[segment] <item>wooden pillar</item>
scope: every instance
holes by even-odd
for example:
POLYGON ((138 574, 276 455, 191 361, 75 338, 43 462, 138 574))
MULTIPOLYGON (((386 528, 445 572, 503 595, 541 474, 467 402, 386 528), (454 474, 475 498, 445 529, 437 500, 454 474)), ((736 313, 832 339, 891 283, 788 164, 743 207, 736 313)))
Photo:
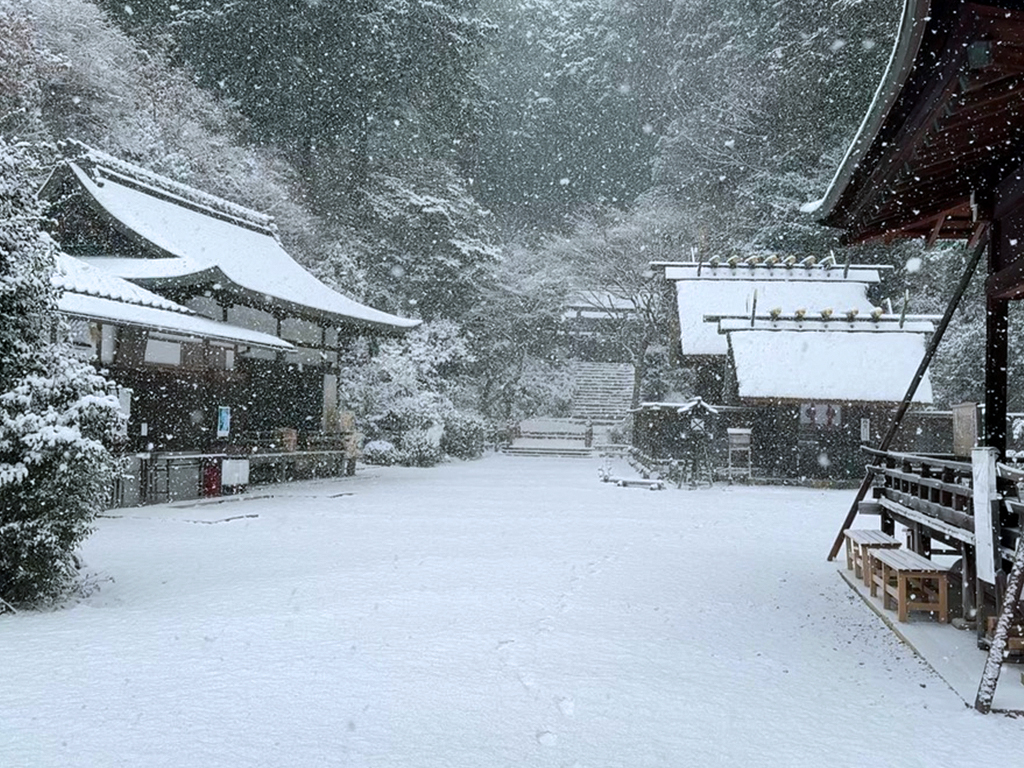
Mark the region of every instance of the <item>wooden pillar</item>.
POLYGON ((1007 437, 1007 399, 1008 331, 1009 302, 1004 299, 989 298, 987 302, 986 331, 985 410, 983 419, 984 445, 997 450, 1000 458, 1005 456, 1007 437))
POLYGON ((999 459, 1004 458, 1007 440, 1007 389, 1009 300, 1006 293, 999 294, 993 283, 995 276, 1011 265, 1016 249, 1016 239, 1010 236, 1015 228, 1019 213, 1015 210, 1003 213, 992 221, 988 249, 988 270, 990 278, 986 283, 986 357, 985 380, 985 410, 982 423, 983 435, 980 444, 997 450, 999 459))

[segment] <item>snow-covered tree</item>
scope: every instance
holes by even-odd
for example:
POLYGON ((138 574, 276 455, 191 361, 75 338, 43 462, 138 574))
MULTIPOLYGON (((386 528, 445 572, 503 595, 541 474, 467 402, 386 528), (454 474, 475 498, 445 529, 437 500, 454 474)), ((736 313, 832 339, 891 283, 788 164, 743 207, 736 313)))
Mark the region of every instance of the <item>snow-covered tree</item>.
POLYGON ((462 318, 473 348, 478 409, 492 419, 500 421, 537 415, 566 416, 571 402, 571 380, 565 368, 561 334, 561 325, 566 299, 572 290, 571 271, 568 265, 553 260, 539 248, 514 243, 507 246, 493 270, 492 279, 483 287, 482 300, 462 318))
POLYGON ((475 174, 482 202, 519 227, 540 230, 563 225, 567 216, 587 205, 602 203, 623 207, 648 187, 656 137, 634 81, 646 63, 639 60, 644 50, 627 3, 617 0, 487 0, 482 4, 501 30, 480 69, 488 104, 479 143, 475 174))
POLYGON ((369 284, 369 298, 374 305, 404 314, 416 315, 425 319, 459 318, 480 300, 491 271, 499 256, 499 249, 493 242, 489 214, 479 204, 458 174, 446 163, 421 161, 409 163, 395 163, 391 173, 374 173, 367 186, 366 203, 355 222, 373 239, 372 250, 361 259, 369 284))
POLYGON ((90 524, 106 501, 114 465, 107 444, 114 438, 119 419, 116 399, 108 394, 109 382, 73 355, 69 345, 60 340, 65 330, 56 312, 57 294, 50 281, 55 265, 55 245, 40 229, 41 212, 29 181, 30 154, 0 138, 0 599, 11 605, 57 598, 74 582, 73 550, 90 533, 90 524))
POLYGON ((424 324, 401 338, 374 344, 365 339, 358 345, 342 377, 343 401, 359 416, 361 428, 372 443, 391 445, 387 453, 389 461, 422 466, 436 463, 446 454, 466 458, 477 456, 482 451, 485 431, 484 421, 459 405, 473 356, 467 339, 457 324, 448 319, 424 324))

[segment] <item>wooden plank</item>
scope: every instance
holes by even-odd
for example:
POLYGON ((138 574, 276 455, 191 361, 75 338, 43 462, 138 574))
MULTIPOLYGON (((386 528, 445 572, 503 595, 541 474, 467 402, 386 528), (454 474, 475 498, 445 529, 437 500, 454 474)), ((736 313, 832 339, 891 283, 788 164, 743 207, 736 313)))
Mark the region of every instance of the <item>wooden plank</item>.
POLYGON ((891 536, 877 529, 849 529, 844 532, 846 537, 850 539, 853 543, 859 544, 900 545, 900 542, 891 536))
POLYGON ((931 518, 944 523, 973 533, 975 528, 972 516, 965 512, 923 499, 910 493, 892 488, 885 488, 885 497, 900 504, 905 507, 923 513, 931 518))
POLYGON ((881 548, 872 551, 870 556, 900 570, 911 572, 946 572, 948 569, 908 549, 896 549, 881 548))
POLYGON ((933 467, 949 468, 970 476, 972 469, 971 463, 925 454, 915 454, 903 452, 886 451, 865 446, 861 448, 866 453, 882 458, 888 458, 898 461, 925 465, 933 467))
POLYGON ((974 546, 975 540, 972 532, 951 525, 941 520, 909 508, 887 498, 883 497, 878 501, 885 509, 901 520, 901 522, 910 521, 919 523, 952 539, 974 546))
POLYGON ((971 486, 946 482, 937 478, 931 478, 891 468, 886 468, 880 472, 887 476, 913 483, 926 487, 939 490, 969 499, 973 496, 971 486))

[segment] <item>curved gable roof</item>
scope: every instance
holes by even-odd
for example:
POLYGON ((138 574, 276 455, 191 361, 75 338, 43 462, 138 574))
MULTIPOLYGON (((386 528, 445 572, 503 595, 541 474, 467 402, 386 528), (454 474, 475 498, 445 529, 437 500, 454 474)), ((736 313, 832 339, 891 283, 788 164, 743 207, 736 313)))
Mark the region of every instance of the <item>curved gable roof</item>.
POLYGON ((980 210, 990 202, 983 198, 1009 171, 1024 162, 1024 120, 1014 118, 1024 112, 1024 2, 1017 0, 966 2, 959 0, 907 0, 893 54, 873 103, 823 199, 803 208, 818 215, 823 224, 843 228, 849 242, 895 237, 964 238, 972 233, 980 210))
POLYGON ((399 317, 361 304, 329 288, 304 269, 282 248, 269 217, 182 185, 73 142, 82 154, 65 162, 72 178, 91 200, 92 207, 132 241, 142 244, 151 257, 114 258, 94 257, 88 262, 139 284, 159 290, 182 286, 213 286, 233 294, 238 302, 265 309, 278 309, 295 316, 387 331, 401 331, 417 326, 421 321, 399 317))

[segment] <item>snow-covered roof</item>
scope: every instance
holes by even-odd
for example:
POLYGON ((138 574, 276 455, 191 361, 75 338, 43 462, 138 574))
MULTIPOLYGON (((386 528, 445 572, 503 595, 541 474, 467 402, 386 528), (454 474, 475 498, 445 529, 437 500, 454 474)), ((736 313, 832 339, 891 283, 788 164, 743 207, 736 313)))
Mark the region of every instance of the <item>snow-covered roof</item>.
POLYGON ((81 187, 123 233, 165 258, 91 258, 88 262, 111 273, 154 288, 219 283, 222 290, 235 293, 246 302, 259 306, 273 306, 300 317, 313 318, 326 317, 334 322, 386 330, 401 330, 415 327, 420 321, 403 318, 368 307, 332 290, 303 269, 282 247, 269 217, 180 184, 74 142, 78 155, 67 159, 67 166, 81 187))
POLYGON ((871 143, 896 101, 904 83, 911 70, 929 18, 930 0, 904 0, 904 5, 894 45, 886 69, 876 90, 871 104, 826 191, 821 199, 806 203, 799 208, 804 213, 817 215, 828 214, 835 205, 838 197, 869 150, 871 143))
POLYGON ((126 280, 91 266, 79 259, 63 254, 57 254, 57 270, 50 281, 56 286, 66 291, 81 294, 112 299, 119 302, 162 309, 182 314, 191 315, 196 314, 193 310, 145 289, 126 280))
POLYGON ((636 305, 632 299, 619 296, 607 291, 586 291, 570 296, 565 305, 572 308, 588 309, 606 313, 610 311, 619 311, 630 312, 635 311, 636 305))
POLYGON ((64 291, 58 302, 58 309, 66 315, 94 321, 139 327, 187 337, 229 342, 270 349, 292 350, 292 345, 272 335, 237 327, 200 316, 192 310, 122 279, 91 267, 79 260, 60 253, 57 258, 57 270, 52 277, 52 283, 64 291))
POLYGON ((191 315, 89 295, 67 292, 58 300, 58 309, 66 315, 94 321, 139 327, 193 339, 201 339, 278 350, 294 350, 291 344, 271 335, 222 323, 197 315, 191 315))
MULTIPOLYGON (((901 331, 864 333, 839 330, 821 331, 772 330, 756 326, 752 329, 729 331, 728 338, 734 364, 740 399, 746 401, 785 400, 895 403, 902 400, 925 352, 925 333, 901 331)), ((913 402, 932 403, 931 386, 927 374, 918 387, 913 402)))
POLYGON ((837 279, 809 280, 716 279, 703 277, 677 280, 676 287, 681 346, 683 355, 725 355, 729 352, 726 338, 718 333, 717 322, 705 320, 707 316, 748 315, 753 311, 754 292, 758 292, 756 310, 763 313, 777 307, 788 316, 801 309, 812 315, 818 314, 821 310, 830 308, 838 315, 854 309, 863 315, 869 315, 874 308, 866 296, 867 282, 837 279))
POLYGON ((743 262, 734 260, 724 261, 713 259, 706 263, 690 262, 653 262, 652 267, 664 269, 666 279, 673 280, 755 281, 760 282, 778 281, 791 282, 856 282, 870 284, 881 282, 880 272, 892 268, 885 265, 838 265, 831 256, 819 262, 811 256, 801 261, 791 256, 784 259, 773 257, 766 259, 753 259, 743 262))
POLYGON ((719 333, 726 333, 734 331, 763 330, 777 331, 788 330, 806 332, 838 332, 861 333, 897 332, 930 333, 934 330, 934 322, 940 318, 936 315, 910 315, 902 318, 898 315, 859 316, 852 318, 833 315, 828 319, 822 318, 820 314, 815 317, 780 316, 776 318, 760 314, 752 322, 749 316, 722 317, 718 319, 719 333))
POLYGON ((715 406, 713 406, 704 401, 701 397, 696 397, 680 402, 658 401, 647 401, 641 402, 633 412, 642 411, 673 411, 680 415, 687 414, 698 408, 701 410, 711 414, 719 414, 719 409, 715 406))

